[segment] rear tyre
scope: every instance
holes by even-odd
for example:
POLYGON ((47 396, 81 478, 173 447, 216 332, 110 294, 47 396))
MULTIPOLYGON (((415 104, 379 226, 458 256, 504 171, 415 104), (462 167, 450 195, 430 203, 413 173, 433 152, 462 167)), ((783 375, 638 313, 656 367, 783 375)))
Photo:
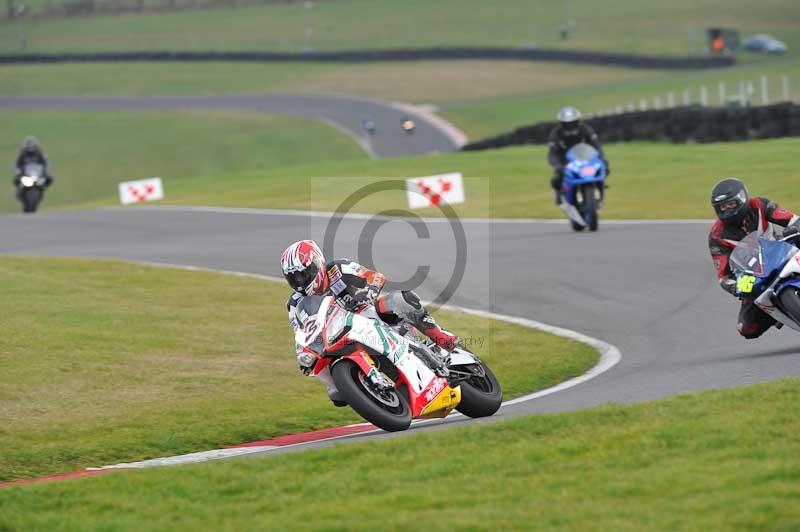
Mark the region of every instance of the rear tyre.
POLYGON ((395 388, 384 391, 377 390, 369 381, 361 368, 350 360, 345 359, 333 365, 332 376, 338 390, 349 405, 366 420, 384 430, 391 432, 407 430, 410 425, 412 418, 411 412, 406 395, 395 388))
POLYGON ((797 323, 800 324, 800 291, 795 287, 787 287, 778 295, 778 299, 780 307, 785 313, 797 323))
POLYGON ((585 186, 583 190, 583 216, 590 231, 596 231, 598 228, 598 214, 596 193, 596 189, 594 185, 585 186))
POLYGON ((500 407, 502 403, 502 390, 500 385, 494 374, 485 364, 481 363, 480 365, 484 371, 484 376, 481 377, 475 376, 464 382, 460 383, 461 389, 461 401, 456 409, 463 414, 472 418, 484 417, 493 415, 500 407))
POLYGON ((584 230, 585 226, 579 224, 571 220, 570 219, 570 223, 573 230, 577 232, 580 232, 584 230))

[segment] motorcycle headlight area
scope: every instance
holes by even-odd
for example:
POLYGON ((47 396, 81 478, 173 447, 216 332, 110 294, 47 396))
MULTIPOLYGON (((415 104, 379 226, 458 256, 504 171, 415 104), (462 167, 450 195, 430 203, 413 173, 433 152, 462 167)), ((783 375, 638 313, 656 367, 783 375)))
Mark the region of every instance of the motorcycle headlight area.
POLYGON ((23 176, 20 181, 21 181, 22 185, 26 187, 30 187, 34 185, 35 181, 32 177, 27 176, 23 176))

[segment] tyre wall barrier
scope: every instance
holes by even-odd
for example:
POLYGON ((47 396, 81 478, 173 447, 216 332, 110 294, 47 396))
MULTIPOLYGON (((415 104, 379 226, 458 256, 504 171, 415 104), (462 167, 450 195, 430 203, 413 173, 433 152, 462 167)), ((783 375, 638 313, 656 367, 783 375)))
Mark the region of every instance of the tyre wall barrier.
MULTIPOLYGON (((639 140, 680 143, 693 142, 701 143, 727 141, 739 141, 794 136, 800 136, 800 107, 790 102, 785 102, 771 105, 752 107, 703 107, 698 105, 658 110, 638 111, 590 118, 584 121, 595 129, 603 142, 623 142, 639 140)), ((491 149, 524 144, 546 144, 550 133, 558 122, 552 121, 518 128, 508 133, 484 139, 465 145, 461 150, 468 151, 491 149)))
POLYGON ((63 62, 190 61, 313 62, 363 62, 441 60, 518 60, 562 62, 609 65, 649 69, 701 69, 731 66, 735 63, 734 57, 666 57, 581 51, 515 48, 496 48, 486 47, 452 48, 439 47, 420 49, 355 50, 331 52, 307 51, 303 52, 204 52, 178 51, 71 53, 58 53, 50 54, 28 53, 0 54, 0 64, 58 63, 63 62))

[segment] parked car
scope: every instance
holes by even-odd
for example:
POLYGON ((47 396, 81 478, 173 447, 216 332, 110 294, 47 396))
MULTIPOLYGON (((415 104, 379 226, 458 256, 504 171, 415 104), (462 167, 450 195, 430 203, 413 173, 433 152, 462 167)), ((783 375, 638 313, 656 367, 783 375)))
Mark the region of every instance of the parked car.
POLYGON ((744 40, 742 44, 743 48, 752 52, 759 53, 783 55, 787 52, 787 48, 786 44, 767 34, 758 34, 749 37, 744 40))

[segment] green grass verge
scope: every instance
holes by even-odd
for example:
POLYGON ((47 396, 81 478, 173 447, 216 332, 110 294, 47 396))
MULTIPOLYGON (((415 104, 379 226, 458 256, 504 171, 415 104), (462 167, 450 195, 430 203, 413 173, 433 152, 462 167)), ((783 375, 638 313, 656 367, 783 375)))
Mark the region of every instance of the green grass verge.
MULTIPOLYGON (((368 157, 354 141, 332 127, 315 120, 255 113, 219 112, 112 112, 0 111, 4 132, 0 139, 0 153, 4 153, 10 168, 24 135, 38 135, 53 166, 52 170, 57 180, 43 203, 44 208, 73 204, 95 198, 105 198, 115 193, 117 182, 158 176, 168 181, 193 176, 258 169, 269 169, 314 160, 356 159, 368 157)), ((0 211, 18 211, 20 207, 14 196, 9 173, 0 196, 0 211)))
POLYGON ((398 530, 423 527, 433 530, 471 529, 660 530, 794 530, 800 520, 800 464, 799 378, 748 387, 686 395, 638 405, 601 407, 576 413, 529 417, 488 425, 474 425, 383 441, 337 445, 328 449, 263 458, 116 474, 98 478, 0 490, 0 525, 12 529, 103 529, 126 530, 157 529, 324 529, 375 530, 376 524, 398 530))
MULTIPOLYGON (((454 206, 458 216, 531 217, 562 218, 563 214, 553 203, 549 180, 551 172, 545 160, 546 146, 530 146, 488 151, 403 159, 347 161, 287 167, 280 170, 178 180, 169 184, 168 203, 188 205, 213 205, 263 208, 333 210, 354 191, 378 180, 411 177, 458 171, 465 174, 466 203, 454 206)), ((633 143, 609 145, 606 150, 612 166, 611 187, 600 218, 660 219, 712 218, 708 195, 713 184, 724 176, 739 176, 745 180, 753 194, 767 195, 781 201, 788 209, 800 209, 800 193, 796 186, 797 174, 793 155, 800 147, 800 139, 788 138, 775 140, 691 145, 657 143, 633 143)), ((375 212, 406 207, 406 199, 402 190, 371 195, 355 207, 354 212, 375 212)), ((79 205, 89 207, 114 204, 115 198, 79 205)), ((439 216, 442 212, 434 208, 418 210, 420 215, 439 216)))
POLYGON ((689 30, 695 30, 697 52, 704 45, 704 29, 710 25, 738 28, 743 34, 766 31, 787 42, 791 49, 800 45, 800 32, 796 23, 800 10, 795 2, 784 0, 764 0, 756 6, 748 0, 709 0, 701 3, 685 0, 670 2, 625 0, 604 4, 599 11, 594 0, 572 0, 567 4, 554 4, 545 0, 505 0, 501 10, 494 4, 479 0, 407 0, 400 4, 391 0, 353 0, 315 3, 312 9, 299 2, 285 5, 137 15, 88 17, 41 20, 20 19, 11 24, 0 40, 0 50, 8 52, 19 50, 19 34, 26 37, 28 51, 129 50, 301 50, 308 46, 323 50, 356 48, 421 47, 448 45, 484 45, 515 46, 534 43, 540 46, 642 53, 687 55, 692 52, 689 30), (568 21, 572 22, 572 36, 567 42, 559 39, 559 27, 568 21))
POLYGON ((344 93, 423 103, 462 101, 513 95, 527 95, 617 83, 663 75, 661 71, 595 66, 582 66, 578 68, 571 64, 511 61, 429 61, 417 62, 355 64, 305 63, 246 64, 238 63, 123 63, 28 65, 0 65, 0 94, 23 95, 65 94, 88 95, 210 94, 221 93, 344 93))
MULTIPOLYGON (((209 273, 157 268, 120 262, 67 259, 32 259, 1 257, 0 280, 5 288, 0 303, 4 337, 0 358, 0 481, 113 463, 185 453, 358 421, 353 410, 333 408, 320 384, 299 375, 294 362, 294 345, 284 306, 289 289, 283 284, 209 273)), ((526 328, 453 312, 438 311, 438 321, 463 335, 485 340, 479 351, 495 371, 508 398, 542 388, 581 374, 596 362, 598 354, 588 346, 526 328)))

